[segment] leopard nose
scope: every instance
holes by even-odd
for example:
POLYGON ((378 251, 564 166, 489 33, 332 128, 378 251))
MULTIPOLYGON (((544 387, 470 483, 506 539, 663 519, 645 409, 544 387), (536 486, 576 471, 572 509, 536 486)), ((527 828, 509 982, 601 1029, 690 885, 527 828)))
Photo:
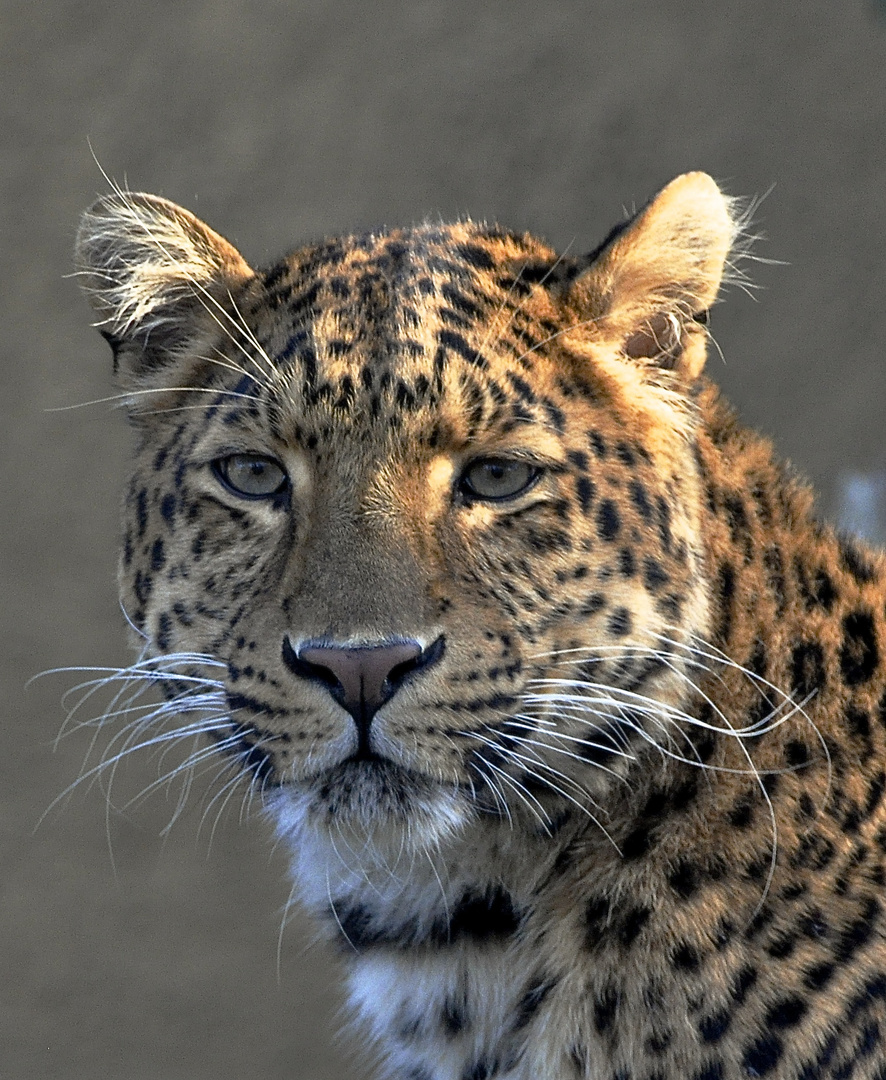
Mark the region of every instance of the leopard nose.
POLYGON ((442 635, 426 648, 415 640, 403 640, 375 645, 348 647, 324 644, 305 644, 297 650, 284 637, 283 660, 294 674, 325 685, 336 700, 351 714, 362 734, 367 729, 378 709, 396 693, 409 676, 436 663, 444 653, 442 635))

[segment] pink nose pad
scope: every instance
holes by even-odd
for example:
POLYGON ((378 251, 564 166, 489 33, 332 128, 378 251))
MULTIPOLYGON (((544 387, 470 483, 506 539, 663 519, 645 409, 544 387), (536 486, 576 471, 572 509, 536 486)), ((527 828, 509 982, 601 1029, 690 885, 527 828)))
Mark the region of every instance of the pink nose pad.
POLYGON ((326 685, 333 697, 350 713, 362 734, 366 732, 377 710, 394 695, 409 676, 435 663, 443 655, 443 638, 439 637, 426 649, 413 639, 368 646, 349 647, 321 644, 308 644, 296 651, 284 638, 283 659, 294 674, 326 685))

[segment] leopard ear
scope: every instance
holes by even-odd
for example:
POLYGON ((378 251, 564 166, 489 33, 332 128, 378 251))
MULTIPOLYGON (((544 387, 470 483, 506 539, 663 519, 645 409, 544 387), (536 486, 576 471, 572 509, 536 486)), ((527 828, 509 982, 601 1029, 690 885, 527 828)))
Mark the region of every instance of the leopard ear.
POLYGON ((229 305, 229 296, 254 274, 240 254, 226 241, 188 211, 158 196, 118 191, 99 199, 82 217, 75 246, 75 265, 86 293, 98 317, 97 326, 115 349, 115 362, 123 364, 135 375, 149 372, 170 355, 181 352, 213 315, 229 305))
POLYGON ((739 231, 731 203, 707 174, 696 172, 677 177, 631 220, 616 229, 590 258, 590 265, 570 286, 570 298, 586 319, 589 315, 606 342, 614 344, 626 359, 677 370, 694 379, 701 371, 705 361, 707 312, 717 297, 730 249, 739 231))

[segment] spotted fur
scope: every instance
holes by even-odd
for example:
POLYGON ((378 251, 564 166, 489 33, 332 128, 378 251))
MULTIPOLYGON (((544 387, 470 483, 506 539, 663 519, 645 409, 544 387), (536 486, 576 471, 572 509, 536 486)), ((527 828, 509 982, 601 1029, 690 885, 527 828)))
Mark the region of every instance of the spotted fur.
POLYGON ((124 513, 122 602, 143 647, 111 711, 130 717, 143 688, 159 684, 167 700, 129 719, 104 764, 141 745, 201 737, 186 767, 217 753, 234 762, 292 850, 295 890, 350 958, 350 1000, 393 1076, 415 1080, 805 1080, 886 1078, 886 947, 882 898, 886 849, 886 560, 814 520, 809 493, 775 460, 769 444, 740 425, 703 375, 707 318, 737 236, 734 209, 707 176, 680 177, 586 258, 561 258, 537 240, 466 222, 352 236, 307 247, 260 272, 191 214, 156 197, 114 191, 83 217, 77 263, 113 353, 138 442, 124 513))

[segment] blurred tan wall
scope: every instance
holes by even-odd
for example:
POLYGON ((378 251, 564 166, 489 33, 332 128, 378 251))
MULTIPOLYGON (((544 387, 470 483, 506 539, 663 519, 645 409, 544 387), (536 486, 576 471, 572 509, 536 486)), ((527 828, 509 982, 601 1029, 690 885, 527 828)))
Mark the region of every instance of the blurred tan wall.
MULTIPOLYGON (((713 321, 725 363, 714 355, 711 368, 748 419, 766 429, 833 502, 837 474, 884 463, 886 299, 886 12, 872 0, 751 0, 739 5, 701 0, 486 0, 372 0, 264 0, 131 3, 1 1, 0 6, 0 204, 3 485, 3 681, 7 705, 0 745, 0 1078, 159 1080, 345 1080, 368 1075, 356 1040, 332 1048, 339 1000, 334 964, 296 914, 277 945, 286 891, 284 861, 259 821, 238 822, 239 797, 217 818, 210 775, 196 784, 187 811, 164 839, 159 835, 176 807, 161 794, 123 811, 108 808, 100 788, 78 789, 34 830, 43 811, 80 773, 90 731, 74 732, 51 751, 64 714, 58 700, 76 676, 54 676, 24 689, 28 676, 54 666, 118 664, 128 656, 114 590, 116 507, 128 440, 122 415, 108 404, 50 412, 111 394, 109 357, 67 272, 77 215, 106 186, 89 150, 112 176, 186 204, 262 263, 298 241, 346 228, 467 214, 537 231, 559 246, 589 249, 622 214, 680 171, 705 168, 738 195, 769 194, 757 216, 769 239, 757 252, 787 265, 752 264, 756 301, 734 290, 713 321)), ((121 770, 114 803, 120 806, 158 776, 158 765, 145 753, 121 770)))

